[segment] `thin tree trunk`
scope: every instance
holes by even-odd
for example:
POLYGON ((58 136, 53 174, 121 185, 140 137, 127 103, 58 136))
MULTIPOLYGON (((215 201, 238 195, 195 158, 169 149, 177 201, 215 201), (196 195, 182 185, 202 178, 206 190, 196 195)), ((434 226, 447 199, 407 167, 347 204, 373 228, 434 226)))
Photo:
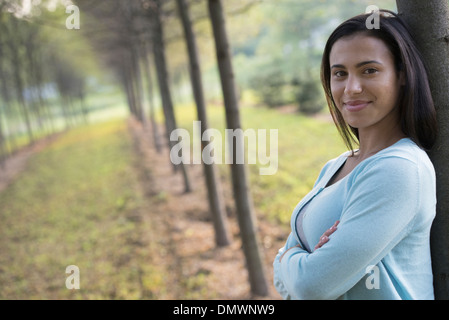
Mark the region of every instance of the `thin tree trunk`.
MULTIPOLYGON (((268 288, 265 276, 261 253, 258 242, 255 223, 255 217, 246 173, 245 164, 236 164, 236 144, 241 143, 243 146, 243 141, 235 141, 233 153, 234 158, 231 166, 232 182, 234 195, 244 254, 246 259, 247 266, 251 291, 254 295, 265 296, 268 294, 268 288)), ((218 63, 226 113, 227 129, 241 129, 238 102, 234 80, 234 76, 226 30, 225 21, 221 0, 208 0, 209 12, 214 35, 216 52, 218 63)), ((242 140, 244 136, 239 136, 242 140)))
MULTIPOLYGON (((30 114, 24 98, 24 86, 22 76, 22 69, 23 61, 20 61, 18 46, 17 42, 21 39, 17 37, 9 37, 9 44, 12 55, 13 74, 14 82, 16 86, 16 90, 17 98, 21 111, 23 117, 25 122, 30 145, 34 143, 34 138, 32 129, 31 125, 30 114)), ((15 33, 19 28, 16 19, 11 20, 13 23, 12 27, 15 33)))
POLYGON ((138 109, 136 96, 135 91, 135 87, 134 89, 135 84, 133 80, 133 75, 132 68, 133 70, 133 65, 129 51, 128 53, 124 55, 125 59, 124 70, 124 76, 127 93, 129 104, 130 110, 133 116, 137 118, 138 120, 138 109))
MULTIPOLYGON (((198 120, 201 122, 200 137, 202 141, 203 133, 208 129, 206 107, 203 91, 201 73, 198 54, 195 37, 189 16, 188 7, 185 0, 177 0, 179 13, 181 18, 188 50, 191 82, 197 109, 198 120)), ((215 232, 215 238, 217 246, 225 246, 230 244, 230 238, 224 205, 222 197, 219 178, 218 179, 215 163, 207 164, 203 161, 203 165, 208 195, 209 207, 212 214, 212 218, 215 232)), ((206 145, 201 142, 202 153, 206 145)))
POLYGON ((44 62, 42 58, 44 54, 40 51, 37 51, 37 57, 38 61, 36 61, 35 66, 36 66, 35 71, 35 76, 37 87, 38 102, 43 112, 45 119, 49 126, 48 129, 48 133, 54 133, 55 129, 53 121, 53 117, 51 113, 51 109, 50 108, 44 99, 42 87, 45 83, 43 76, 43 68, 44 62))
POLYGON ((31 90, 33 96, 30 100, 31 108, 35 114, 35 118, 37 119, 38 127, 41 132, 45 131, 44 124, 44 120, 41 105, 39 102, 39 88, 40 84, 37 80, 37 65, 36 56, 39 52, 39 48, 35 44, 36 38, 36 34, 37 33, 33 32, 28 34, 25 44, 25 54, 28 64, 28 75, 27 79, 28 81, 28 86, 31 90))
POLYGON ((439 129, 439 134, 436 144, 429 154, 435 167, 437 182, 437 213, 431 231, 431 248, 435 295, 435 299, 449 299, 449 165, 449 75, 449 10, 447 0, 434 0, 430 1, 414 0, 396 0, 399 13, 411 28, 427 66, 431 90, 437 112, 437 117, 439 129))
POLYGON ((3 130, 3 116, 1 108, 0 110, 0 168, 4 169, 5 168, 5 164, 7 157, 7 153, 5 145, 5 136, 3 130))
POLYGON ((148 90, 147 91, 148 95, 149 111, 149 116, 152 129, 153 142, 157 153, 161 153, 162 149, 160 136, 158 130, 157 124, 155 118, 155 112, 153 94, 153 83, 152 79, 150 63, 148 57, 147 44, 144 42, 141 49, 142 51, 142 57, 144 66, 144 70, 147 81, 148 90))
POLYGON ((13 63, 13 67, 14 81, 16 86, 16 90, 17 98, 20 108, 22 117, 25 121, 28 136, 30 144, 34 143, 34 138, 31 123, 29 111, 24 99, 23 84, 21 77, 21 72, 20 63, 17 58, 13 58, 14 62, 13 63))
POLYGON ((143 105, 142 94, 142 82, 140 69, 139 62, 139 52, 136 48, 136 46, 133 42, 131 45, 131 62, 133 81, 135 84, 136 96, 137 104, 136 102, 137 112, 137 117, 141 123, 145 125, 146 121, 143 105))
MULTIPOLYGON (((161 95, 166 125, 166 134, 170 151, 175 144, 174 142, 170 141, 171 132, 177 128, 169 84, 168 77, 167 66, 165 56, 165 47, 163 39, 163 28, 160 15, 161 13, 161 0, 155 0, 156 7, 151 9, 152 16, 154 42, 153 43, 153 52, 161 95)), ((174 167, 179 169, 180 167, 184 182, 184 189, 186 193, 192 190, 190 182, 185 164, 182 162, 174 167)))
MULTIPOLYGON (((5 125, 6 127, 7 113, 8 105, 10 104, 11 98, 7 86, 7 81, 5 71, 3 67, 3 64, 5 60, 2 46, 0 46, 0 96, 3 101, 3 111, 0 107, 0 146, 1 156, 0 160, 2 168, 4 168, 4 164, 8 156, 8 152, 6 146, 6 137, 8 136, 6 132, 6 128, 3 128, 3 117, 5 120, 5 125)), ((0 35, 1 37, 1 28, 0 30, 0 35)), ((0 43, 2 39, 0 37, 0 43)))

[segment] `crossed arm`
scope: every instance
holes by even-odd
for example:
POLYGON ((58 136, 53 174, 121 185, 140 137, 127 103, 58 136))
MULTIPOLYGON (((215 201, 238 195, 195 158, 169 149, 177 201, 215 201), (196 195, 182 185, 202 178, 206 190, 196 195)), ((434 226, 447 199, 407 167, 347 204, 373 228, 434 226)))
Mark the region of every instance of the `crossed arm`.
POLYGON ((310 253, 302 248, 292 234, 287 241, 286 246, 282 248, 274 262, 275 284, 278 290, 284 298, 294 297, 300 299, 334 299, 345 293, 352 287, 364 276, 366 265, 376 264, 410 231, 419 201, 419 180, 415 166, 407 161, 392 161, 383 158, 384 162, 370 165, 353 185, 354 191, 349 194, 342 212, 341 218, 321 236, 314 252, 310 253))
MULTIPOLYGON (((325 231, 323 234, 320 238, 319 242, 317 244, 314 248, 314 250, 316 250, 320 248, 326 243, 329 241, 329 236, 335 232, 340 221, 338 220, 337 220, 332 227, 325 231)), ((281 256, 279 260, 279 262, 281 262, 284 255, 291 249, 297 247, 302 248, 300 244, 290 248, 284 252, 281 256)))

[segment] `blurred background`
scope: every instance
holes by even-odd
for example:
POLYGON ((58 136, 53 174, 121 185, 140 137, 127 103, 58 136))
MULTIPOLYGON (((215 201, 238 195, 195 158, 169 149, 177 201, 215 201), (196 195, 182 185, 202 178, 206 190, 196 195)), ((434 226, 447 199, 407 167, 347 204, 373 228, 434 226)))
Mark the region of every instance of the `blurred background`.
MULTIPOLYGON (((166 145, 167 115, 162 107, 171 101, 177 125, 192 132, 192 124, 198 117, 192 86, 185 33, 181 21, 180 2, 172 0, 0 0, 0 220, 0 299, 242 299, 257 297, 249 286, 236 217, 228 165, 218 165, 218 173, 232 240, 228 246, 215 246, 204 176, 200 165, 186 166, 194 191, 185 194, 181 175, 170 164, 166 145), (70 274, 64 273, 68 265, 77 265, 80 271, 80 289, 72 288, 70 274), (163 97, 165 85, 171 98, 163 97)), ((258 165, 248 166, 251 201, 254 207, 267 284, 272 282, 271 262, 288 235, 289 218, 295 205, 311 188, 322 166, 345 150, 328 112, 319 77, 321 57, 325 42, 334 28, 345 19, 364 12, 370 4, 397 12, 394 0, 223 0, 223 6, 243 129, 278 129, 278 171, 273 176, 259 176, 258 165)), ((195 38, 209 126, 222 131, 225 127, 225 109, 207 0, 185 0, 195 38)), ((279 298, 271 287, 269 292, 258 297, 279 298)))

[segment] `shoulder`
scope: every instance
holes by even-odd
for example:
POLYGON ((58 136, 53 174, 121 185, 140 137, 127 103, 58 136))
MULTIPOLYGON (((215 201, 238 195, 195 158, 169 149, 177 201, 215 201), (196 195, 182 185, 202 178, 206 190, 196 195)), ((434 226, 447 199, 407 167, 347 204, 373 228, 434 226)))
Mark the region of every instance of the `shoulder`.
POLYGON ((402 139, 394 145, 381 151, 360 163, 348 176, 346 187, 347 206, 354 206, 357 210, 383 208, 388 212, 397 212, 394 216, 401 217, 411 215, 425 217, 433 217, 435 213, 436 193, 436 182, 434 168, 427 154, 409 139, 402 139))
POLYGON ((426 152, 416 145, 413 141, 408 138, 405 138, 400 140, 393 145, 381 151, 364 161, 362 167, 367 168, 381 166, 386 170, 390 167, 394 168, 404 166, 404 169, 411 170, 422 170, 420 169, 434 171, 433 165, 426 152))
POLYGON ((341 165, 347 158, 351 153, 351 151, 346 151, 337 157, 330 160, 326 163, 322 169, 322 173, 324 173, 328 171, 331 171, 337 167, 337 168, 341 166, 341 165))
POLYGON ((339 156, 328 161, 327 162, 322 168, 318 177, 315 183, 315 186, 328 174, 332 175, 344 162, 351 152, 350 151, 346 151, 339 156))
POLYGON ((426 152, 416 145, 412 140, 406 138, 399 141, 393 145, 381 151, 369 158, 361 162, 354 170, 352 174, 354 179, 365 178, 388 181, 388 183, 399 183, 403 186, 408 183, 414 184, 418 183, 433 184, 435 180, 435 173, 433 165, 426 152))

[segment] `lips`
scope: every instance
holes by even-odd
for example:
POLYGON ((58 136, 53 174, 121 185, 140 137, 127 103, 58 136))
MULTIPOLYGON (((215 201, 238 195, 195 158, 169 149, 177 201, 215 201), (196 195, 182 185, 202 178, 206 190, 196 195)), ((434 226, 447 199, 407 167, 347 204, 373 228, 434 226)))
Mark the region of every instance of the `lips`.
POLYGON ((370 102, 371 101, 355 100, 354 101, 350 101, 344 102, 344 107, 350 112, 356 112, 360 111, 366 107, 370 102))

